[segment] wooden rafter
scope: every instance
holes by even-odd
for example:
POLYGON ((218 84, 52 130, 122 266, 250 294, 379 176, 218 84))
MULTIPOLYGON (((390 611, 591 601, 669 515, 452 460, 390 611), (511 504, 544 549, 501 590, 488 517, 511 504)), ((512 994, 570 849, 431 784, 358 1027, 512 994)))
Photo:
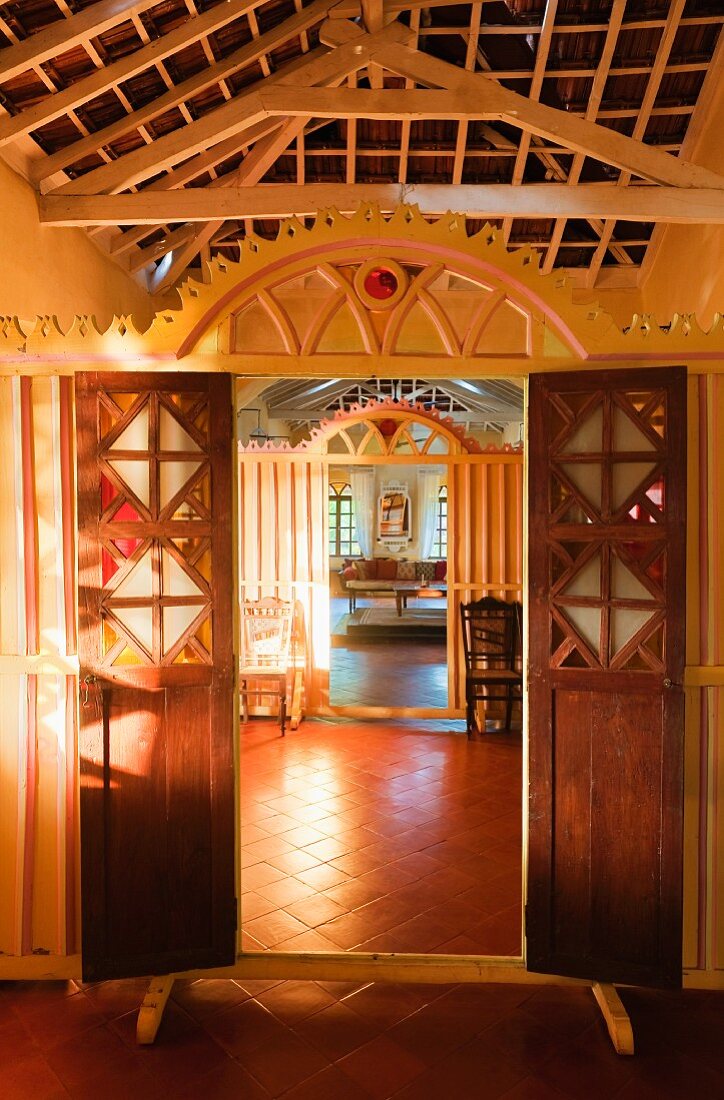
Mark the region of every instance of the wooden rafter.
MULTIPOLYGON (((0 53, 5 112, 0 107, 0 147, 29 134, 48 152, 29 166, 30 181, 56 198, 142 190, 164 220, 128 222, 129 231, 101 235, 118 261, 136 271, 174 252, 152 283, 166 286, 195 255, 229 254, 248 232, 270 233, 275 219, 263 214, 278 202, 286 213, 305 212, 322 181, 336 180, 334 206, 351 208, 355 184, 384 206, 392 193, 384 182, 406 184, 403 199, 415 195, 430 215, 470 199, 466 216, 500 218, 511 248, 530 243, 544 250, 544 268, 577 263, 591 286, 600 274, 610 281, 612 262, 627 268, 633 283, 653 257, 662 229, 650 225, 718 219, 721 178, 680 158, 703 74, 723 50, 715 48, 724 14, 704 7, 700 13, 675 0, 664 17, 614 0, 609 18, 588 12, 583 3, 547 1, 520 15, 513 4, 504 18, 492 0, 463 5, 456 0, 337 0, 294 0, 291 16, 261 0, 231 0, 210 7, 195 0, 166 0, 161 19, 157 1, 85 0, 81 11, 69 0, 54 0, 58 13, 37 30, 23 28, 22 7, 0 30, 8 44, 0 53), (368 54, 350 69, 336 65, 364 34, 391 32, 393 44, 368 54), (302 190, 293 202, 264 184, 254 204, 245 197, 250 178, 302 190), (326 74, 318 80, 286 79, 313 62, 326 74), (619 190, 637 192, 629 201, 610 194, 611 167, 618 170, 619 190), (234 211, 227 217, 203 219, 201 195, 209 193, 209 213, 234 211), (633 118, 633 139, 606 124, 633 118), (501 189, 504 181, 526 192, 518 202, 501 189), (163 192, 177 190, 177 209, 165 209, 163 192), (447 202, 429 188, 448 185, 447 202), (256 163, 266 167, 262 175, 245 175, 256 163), (558 188, 565 183, 572 194, 562 203, 558 188), (627 186, 640 177, 658 187, 627 186), (670 188, 687 189, 686 199, 669 192, 670 188)), ((48 205, 51 216, 84 218, 83 207, 48 205)), ((102 233, 102 224, 89 221, 89 233, 102 233)))
MULTIPOLYGON (((417 203, 424 214, 444 214, 447 210, 460 211, 473 218, 547 218, 563 212, 569 218, 601 217, 631 222, 654 221, 677 224, 724 223, 724 189, 690 189, 640 186, 623 189, 610 184, 583 184, 573 188, 565 184, 490 185, 310 184, 270 184, 258 186, 226 186, 213 189, 187 189, 180 191, 145 191, 131 195, 70 196, 51 195, 38 198, 40 218, 45 225, 157 225, 173 221, 210 222, 248 218, 282 218, 294 215, 311 215, 328 206, 348 213, 366 201, 378 203, 389 212, 402 202, 417 203)), ((278 132, 271 144, 258 143, 254 150, 291 143, 295 136, 291 126, 278 132)), ((263 157, 251 154, 247 162, 258 170, 263 157)))
MULTIPOLYGON (((650 116, 655 104, 658 91, 687 0, 673 0, 670 9, 644 96, 640 112, 633 129, 632 139, 642 142, 650 116)), ((615 228, 615 220, 608 220, 603 227, 599 244, 593 255, 588 271, 586 281, 589 287, 594 286, 615 228)), ((631 180, 631 173, 623 168, 618 181, 619 187, 627 187, 631 180)))

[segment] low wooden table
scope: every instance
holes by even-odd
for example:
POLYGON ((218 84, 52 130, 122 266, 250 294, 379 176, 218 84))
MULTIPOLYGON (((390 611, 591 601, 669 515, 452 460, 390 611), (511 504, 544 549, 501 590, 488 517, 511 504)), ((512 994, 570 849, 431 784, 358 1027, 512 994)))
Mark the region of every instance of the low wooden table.
POLYGON ((401 617, 403 609, 407 607, 407 601, 410 597, 419 598, 444 598, 447 593, 447 582, 433 582, 408 581, 406 582, 396 582, 394 586, 397 614, 401 617))

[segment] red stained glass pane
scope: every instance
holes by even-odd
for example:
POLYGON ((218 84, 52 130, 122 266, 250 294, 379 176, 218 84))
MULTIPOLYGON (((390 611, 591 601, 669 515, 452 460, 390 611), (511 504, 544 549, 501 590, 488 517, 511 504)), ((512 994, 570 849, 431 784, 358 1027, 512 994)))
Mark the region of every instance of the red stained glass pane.
POLYGON ((127 538, 114 539, 113 542, 120 552, 127 558, 131 555, 140 544, 142 540, 137 537, 131 537, 127 538))
POLYGON ((118 495, 118 490, 106 476, 101 473, 101 499, 102 511, 105 511, 108 506, 118 495))
POLYGON ((118 571, 118 566, 107 549, 102 548, 102 580, 104 585, 108 582, 111 577, 118 571))
POLYGON ((364 289, 371 298, 382 301, 391 298, 396 292, 398 288, 398 279, 395 273, 387 268, 380 267, 372 269, 364 278, 364 289))

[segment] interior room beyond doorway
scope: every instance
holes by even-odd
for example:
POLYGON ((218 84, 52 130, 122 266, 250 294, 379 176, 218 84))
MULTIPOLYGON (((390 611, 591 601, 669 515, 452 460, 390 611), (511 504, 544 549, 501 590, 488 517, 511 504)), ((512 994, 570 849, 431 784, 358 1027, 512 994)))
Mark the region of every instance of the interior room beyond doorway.
POLYGON ((459 605, 485 595, 520 600, 522 389, 513 383, 370 380, 363 383, 340 380, 277 382, 238 402, 242 498, 241 569, 242 599, 301 600, 306 642, 305 717, 282 738, 273 708, 253 708, 241 728, 241 910, 244 949, 281 951, 342 950, 520 955, 521 948, 521 712, 517 703, 511 731, 499 730, 499 712, 479 714, 486 732, 470 740, 466 736, 459 605), (294 572, 300 560, 312 562, 308 580, 294 572), (315 604, 321 575, 326 577, 326 600, 315 604), (297 517, 292 532, 280 536, 284 517, 297 517), (377 721, 361 720, 360 708, 376 708, 377 721), (323 569, 314 568, 314 552, 324 556, 323 569), (314 427, 333 420, 315 440, 314 427), (327 647, 319 633, 325 622, 327 647))

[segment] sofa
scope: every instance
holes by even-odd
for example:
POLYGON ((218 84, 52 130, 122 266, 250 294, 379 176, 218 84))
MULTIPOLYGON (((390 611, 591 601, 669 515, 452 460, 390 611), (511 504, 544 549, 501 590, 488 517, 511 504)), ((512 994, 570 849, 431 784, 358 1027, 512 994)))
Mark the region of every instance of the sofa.
POLYGON ((348 596, 350 613, 355 611, 357 597, 380 597, 395 596, 395 589, 399 582, 409 583, 411 588, 418 584, 428 585, 433 590, 436 584, 445 586, 447 572, 447 561, 411 561, 387 558, 361 559, 345 559, 343 567, 339 573, 343 594, 348 596))

